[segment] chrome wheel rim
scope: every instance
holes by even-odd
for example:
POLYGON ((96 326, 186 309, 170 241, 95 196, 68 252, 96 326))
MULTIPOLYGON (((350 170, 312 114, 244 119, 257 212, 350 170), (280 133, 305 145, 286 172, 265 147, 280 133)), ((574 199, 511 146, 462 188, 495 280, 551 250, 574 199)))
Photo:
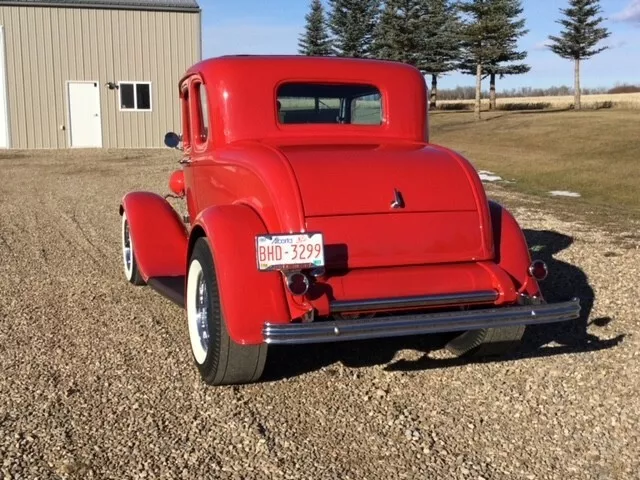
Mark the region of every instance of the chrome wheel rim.
POLYGON ((209 296, 205 281, 204 282, 204 277, 201 272, 198 277, 197 284, 196 309, 196 315, 198 336, 200 341, 200 344, 203 350, 208 351, 209 341, 208 314, 209 296))

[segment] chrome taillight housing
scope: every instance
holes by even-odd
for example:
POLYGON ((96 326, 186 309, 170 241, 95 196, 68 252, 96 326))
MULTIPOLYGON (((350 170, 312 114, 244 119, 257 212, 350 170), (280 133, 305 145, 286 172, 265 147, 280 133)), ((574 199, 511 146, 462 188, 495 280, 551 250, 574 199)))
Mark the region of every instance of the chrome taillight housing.
POLYGON ((534 260, 531 264, 528 270, 529 274, 534 278, 539 281, 546 279, 548 275, 548 268, 545 262, 541 260, 534 260))

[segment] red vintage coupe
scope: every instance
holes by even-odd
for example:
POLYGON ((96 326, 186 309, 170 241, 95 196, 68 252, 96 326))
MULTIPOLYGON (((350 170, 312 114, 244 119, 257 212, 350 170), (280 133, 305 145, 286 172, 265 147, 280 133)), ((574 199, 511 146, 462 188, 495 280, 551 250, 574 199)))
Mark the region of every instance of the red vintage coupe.
POLYGON ((166 145, 182 150, 181 167, 170 176, 170 189, 186 202, 187 215, 182 216, 159 194, 141 191, 127 193, 121 202, 123 262, 127 280, 136 285, 146 284, 185 308, 193 358, 204 382, 214 385, 253 382, 262 377, 268 345, 344 341, 454 331, 447 348, 458 355, 497 355, 520 340, 527 325, 572 320, 580 315, 578 299, 548 305, 543 299, 537 282, 548 276, 545 263, 531 260, 523 233, 513 216, 503 207, 487 198, 476 169, 460 154, 429 142, 426 83, 419 70, 401 63, 359 59, 286 56, 229 56, 201 61, 188 70, 177 88, 182 112, 181 134, 167 133, 166 145))

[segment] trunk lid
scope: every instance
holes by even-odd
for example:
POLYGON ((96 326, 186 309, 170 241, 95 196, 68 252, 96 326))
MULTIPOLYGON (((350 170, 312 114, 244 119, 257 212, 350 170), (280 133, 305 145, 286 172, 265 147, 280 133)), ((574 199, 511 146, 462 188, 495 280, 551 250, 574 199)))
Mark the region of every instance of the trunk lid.
POLYGON ((492 258, 492 249, 486 249, 486 226, 479 206, 484 198, 484 191, 479 192, 463 163, 444 150, 436 147, 410 144, 393 145, 301 145, 279 146, 280 150, 289 160, 299 185, 308 231, 321 231, 325 236, 327 266, 349 268, 487 260, 492 258), (391 208, 394 202, 401 204, 401 208, 391 208))
POLYGON ((405 203, 405 208, 398 209, 398 213, 446 211, 476 211, 476 201, 473 190, 463 168, 446 153, 432 147, 409 145, 386 146, 372 145, 341 145, 337 146, 289 146, 280 148, 290 161, 300 187, 305 213, 307 217, 382 213, 394 213, 390 207, 396 189, 400 192, 405 203))

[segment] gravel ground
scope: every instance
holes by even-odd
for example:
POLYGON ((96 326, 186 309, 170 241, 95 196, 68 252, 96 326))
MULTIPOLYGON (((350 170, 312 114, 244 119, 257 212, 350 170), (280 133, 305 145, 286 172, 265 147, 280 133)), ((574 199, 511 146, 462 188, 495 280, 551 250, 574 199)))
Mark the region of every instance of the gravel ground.
POLYGON ((537 257, 548 260, 552 273, 545 285, 548 300, 582 296, 586 314, 578 323, 530 330, 519 352, 498 361, 460 362, 443 353, 438 336, 271 350, 264 383, 238 387, 206 387, 201 383, 191 359, 183 311, 151 290, 127 285, 121 268, 118 203, 123 193, 136 188, 166 193, 168 176, 178 158, 175 152, 74 152, 1 153, 0 216, 0 479, 19 478, 314 478, 424 478, 497 479, 640 478, 640 358, 638 313, 640 254, 637 225, 623 225, 615 235, 583 222, 562 220, 523 197, 508 196, 537 257))

